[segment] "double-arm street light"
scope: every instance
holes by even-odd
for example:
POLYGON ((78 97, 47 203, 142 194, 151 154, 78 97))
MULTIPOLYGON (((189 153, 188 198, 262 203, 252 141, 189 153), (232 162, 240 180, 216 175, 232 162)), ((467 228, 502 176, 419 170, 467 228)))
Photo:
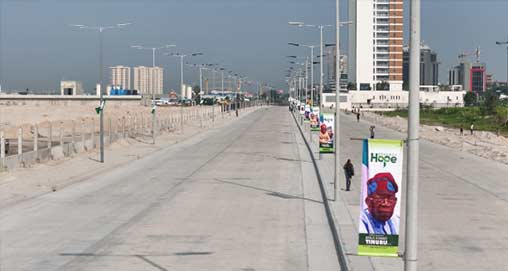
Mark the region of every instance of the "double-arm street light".
POLYGON ((103 96, 103 89, 104 91, 103 82, 103 32, 107 30, 113 29, 117 29, 122 28, 131 24, 132 23, 118 23, 120 24, 105 26, 94 26, 78 24, 72 24, 71 26, 79 29, 86 30, 91 30, 99 32, 99 65, 100 79, 99 83, 100 85, 99 89, 100 95, 100 106, 98 109, 100 117, 100 162, 104 164, 104 131, 103 114, 105 103, 103 96))
POLYGON ((180 113, 181 117, 181 128, 182 134, 184 129, 183 120, 183 111, 184 101, 185 91, 183 82, 184 80, 184 58, 190 56, 200 56, 204 54, 202 53, 192 53, 188 54, 172 53, 166 53, 165 55, 173 57, 179 57, 180 59, 180 70, 181 74, 180 76, 181 96, 181 101, 182 101, 180 113))
POLYGON ((507 84, 508 84, 508 37, 506 41, 497 41, 496 44, 499 45, 507 45, 507 80, 506 78, 507 82, 506 80, 507 84))
POLYGON ((318 28, 320 32, 320 91, 320 95, 319 99, 320 103, 320 110, 321 110, 323 87, 323 75, 324 77, 323 68, 323 58, 322 60, 323 54, 323 32, 324 28, 328 27, 332 27, 334 25, 310 25, 306 24, 303 22, 290 22, 287 24, 295 26, 302 27, 318 28))
POLYGON ((311 49, 310 66, 311 72, 311 107, 315 106, 314 105, 314 67, 313 69, 314 64, 317 64, 317 62, 314 62, 314 48, 318 45, 307 45, 296 43, 288 43, 289 45, 298 47, 301 46, 306 47, 311 49))
MULTIPOLYGON (((305 101, 304 103, 305 105, 308 99, 308 82, 307 84, 308 76, 308 57, 307 57, 288 56, 288 58, 300 59, 304 59, 304 63, 300 62, 290 61, 291 64, 294 64, 304 66, 304 71, 300 77, 299 81, 300 89, 301 90, 302 88, 305 92, 305 95, 304 94, 300 95, 302 99, 305 96, 305 101)), ((299 101, 301 102, 301 98, 299 101)), ((291 66, 290 69, 292 69, 291 66)))
POLYGON ((158 47, 150 47, 139 45, 132 45, 131 48, 142 50, 152 50, 152 67, 155 67, 155 61, 156 51, 158 50, 167 49, 172 47, 176 47, 176 45, 172 45, 174 44, 170 45, 166 45, 158 47))
MULTIPOLYGON (((133 45, 130 47, 135 49, 142 50, 152 50, 152 67, 155 68, 155 54, 157 50, 167 49, 171 47, 175 47, 177 45, 166 45, 158 47, 148 47, 140 45, 133 45)), ((155 90, 156 89, 152 88, 152 108, 153 106, 152 113, 152 143, 155 144, 155 133, 156 117, 156 113, 155 106, 156 108, 155 101, 155 90)))
POLYGON ((189 57, 200 56, 204 54, 202 53, 191 53, 187 54, 175 53, 169 53, 165 54, 165 55, 173 57, 179 57, 180 59, 180 84, 182 92, 182 100, 183 98, 184 91, 183 88, 184 82, 183 84, 184 78, 184 59, 185 57, 189 57))

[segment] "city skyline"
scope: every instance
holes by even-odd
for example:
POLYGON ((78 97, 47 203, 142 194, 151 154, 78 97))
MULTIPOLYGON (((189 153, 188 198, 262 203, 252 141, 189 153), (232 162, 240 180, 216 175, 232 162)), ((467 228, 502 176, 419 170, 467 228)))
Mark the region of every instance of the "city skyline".
MULTIPOLYGON (((142 41, 154 45, 170 43, 179 46, 167 52, 182 51, 203 51, 206 55, 195 63, 218 63, 226 68, 247 76, 252 80, 265 82, 277 88, 285 89, 284 72, 289 64, 284 57, 288 54, 306 55, 303 51, 286 47, 288 41, 317 42, 319 37, 314 31, 299 31, 288 28, 287 20, 301 20, 310 23, 334 24, 333 1, 269 1, 235 1, 231 0, 213 1, 188 1, 184 3, 156 1, 110 1, 106 4, 95 1, 1 1, 0 26, 1 30, 0 77, 3 89, 57 90, 60 80, 83 80, 85 90, 91 91, 98 79, 98 33, 73 30, 68 24, 107 24, 121 22, 134 23, 125 29, 110 31, 104 34, 104 70, 115 65, 137 66, 150 64, 148 53, 133 53, 129 46, 142 41)), ((447 82, 447 70, 459 63, 458 55, 463 51, 468 51, 480 46, 482 50, 482 61, 487 64, 487 73, 494 74, 495 80, 506 81, 506 47, 494 44, 498 40, 506 40, 508 30, 496 30, 494 26, 504 25, 502 11, 508 8, 507 1, 487 0, 480 3, 473 1, 422 1, 422 40, 437 52, 441 61, 440 82, 447 82), (479 9, 485 15, 477 14, 479 9)), ((179 67, 177 60, 159 56, 158 61, 166 70, 164 79, 165 89, 178 89, 179 67)), ((199 80, 196 70, 187 69, 185 73, 185 84, 197 84, 199 80)), ((342 31, 342 52, 347 53, 347 28, 342 31)), ((333 28, 325 31, 325 42, 334 43, 333 28)), ((341 7, 342 18, 347 19, 348 3, 344 0, 341 7)), ((404 44, 407 44, 407 18, 406 14, 404 44)))

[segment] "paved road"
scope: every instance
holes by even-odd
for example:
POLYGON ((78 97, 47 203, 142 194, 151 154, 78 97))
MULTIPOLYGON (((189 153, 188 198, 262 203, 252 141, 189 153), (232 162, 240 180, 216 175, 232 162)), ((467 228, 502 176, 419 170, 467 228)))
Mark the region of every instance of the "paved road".
MULTIPOLYGON (((505 257, 508 253, 508 166, 423 140, 420 146, 419 235, 419 270, 472 270, 506 270, 505 257)), ((343 240, 349 253, 356 253, 359 207, 361 152, 361 141, 350 141, 350 137, 359 138, 368 137, 370 123, 363 120, 358 124, 352 115, 341 115, 341 160, 343 164, 347 158, 351 158, 356 168, 357 174, 354 178, 351 192, 340 191, 339 196, 345 201, 338 201, 335 206, 342 233, 343 240)), ((352 266, 359 270, 402 270, 401 259, 372 258, 349 256, 352 266)), ((376 138, 404 139, 406 135, 378 126, 376 130, 376 138)), ((320 167, 324 176, 331 181, 332 157, 326 155, 320 163, 320 167)), ((344 181, 341 173, 341 189, 345 188, 344 181)))
POLYGON ((338 270, 330 232, 325 222, 321 200, 308 158, 297 146, 298 135, 286 108, 269 108, 256 111, 226 127, 202 134, 157 152, 150 156, 65 188, 0 210, 0 270, 95 270, 323 270, 338 270))

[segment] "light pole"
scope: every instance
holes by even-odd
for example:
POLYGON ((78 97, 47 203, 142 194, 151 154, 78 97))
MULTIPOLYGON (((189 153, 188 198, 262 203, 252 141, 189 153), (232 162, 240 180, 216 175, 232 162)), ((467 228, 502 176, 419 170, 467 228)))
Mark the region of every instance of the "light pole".
MULTIPOLYGON (((130 47, 135 49, 142 50, 152 50, 152 67, 155 68, 155 53, 157 50, 166 49, 171 47, 175 47, 177 45, 166 45, 159 47, 147 47, 139 45, 133 45, 130 47)), ((151 103, 152 109, 152 132, 151 130, 152 136, 152 143, 155 144, 155 136, 156 116, 156 112, 155 107, 156 109, 155 98, 155 89, 152 88, 152 105, 151 103)))
POLYGON ((142 50, 152 50, 152 67, 155 67, 155 60, 156 52, 157 50, 166 49, 177 46, 175 45, 166 45, 158 47, 150 47, 139 45, 132 45, 131 48, 142 50))
POLYGON ((501 41, 503 42, 497 41, 496 44, 499 45, 507 45, 507 80, 506 78, 507 82, 506 80, 507 84, 508 84, 508 37, 506 41, 501 41))
POLYGON ((224 68, 220 68, 221 74, 221 93, 223 97, 224 94, 224 73, 225 69, 224 68))
POLYGON ((191 53, 187 55, 178 53, 170 53, 164 55, 175 57, 179 57, 180 59, 180 80, 181 92, 182 98, 181 96, 182 102, 180 112, 181 128, 182 134, 184 130, 183 117, 183 108, 185 103, 184 101, 185 91, 183 82, 184 80, 184 58, 188 56, 199 56, 204 54, 202 53, 191 53))
POLYGON ((315 63, 316 64, 314 61, 314 48, 318 45, 307 45, 296 43, 288 43, 289 45, 294 46, 303 46, 311 49, 310 70, 311 68, 311 88, 310 86, 311 92, 311 107, 315 106, 314 105, 314 71, 313 67, 315 63))
POLYGON ((323 53, 323 32, 324 28, 328 27, 332 27, 334 25, 308 25, 302 22, 290 22, 287 24, 302 27, 307 27, 318 28, 320 32, 320 46, 319 44, 320 50, 320 97, 319 99, 320 103, 319 107, 321 112, 322 109, 321 106, 322 101, 321 101, 323 89, 323 75, 324 77, 323 68, 323 59, 322 61, 323 53))
POLYGON ((121 23, 116 25, 104 26, 91 26, 79 24, 73 24, 69 26, 76 27, 79 29, 85 29, 97 31, 99 34, 99 62, 100 80, 99 85, 100 91, 100 106, 98 110, 100 117, 100 162, 104 164, 104 127, 103 114, 105 105, 105 101, 103 95, 103 37, 103 33, 105 30, 122 28, 131 24, 132 23, 121 23))
POLYGON ((410 46, 409 50, 410 54, 409 95, 408 124, 408 128, 407 143, 408 147, 407 152, 408 157, 407 172, 406 214, 406 227, 405 242, 404 265, 404 270, 409 271, 416 271, 418 262, 417 257, 418 233, 418 199, 419 143, 419 123, 420 119, 419 102, 420 74, 420 41, 421 37, 420 26, 421 5, 420 0, 410 0, 410 46))

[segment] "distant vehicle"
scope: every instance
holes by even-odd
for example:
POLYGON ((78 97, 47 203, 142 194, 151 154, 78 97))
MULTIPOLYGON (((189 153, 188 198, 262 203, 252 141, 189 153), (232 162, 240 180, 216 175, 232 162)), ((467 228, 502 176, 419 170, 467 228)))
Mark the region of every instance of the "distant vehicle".
POLYGON ((169 99, 165 98, 161 98, 160 100, 156 100, 155 103, 158 106, 162 106, 169 105, 169 99))
POLYGON ((177 105, 178 103, 178 99, 176 98, 170 98, 168 101, 168 105, 177 105))
POLYGON ((184 105, 182 106, 192 106, 193 103, 191 99, 184 99, 186 98, 178 100, 178 105, 180 106, 184 105))
POLYGON ((201 98, 200 104, 203 105, 213 105, 218 102, 214 95, 203 95, 201 98))

